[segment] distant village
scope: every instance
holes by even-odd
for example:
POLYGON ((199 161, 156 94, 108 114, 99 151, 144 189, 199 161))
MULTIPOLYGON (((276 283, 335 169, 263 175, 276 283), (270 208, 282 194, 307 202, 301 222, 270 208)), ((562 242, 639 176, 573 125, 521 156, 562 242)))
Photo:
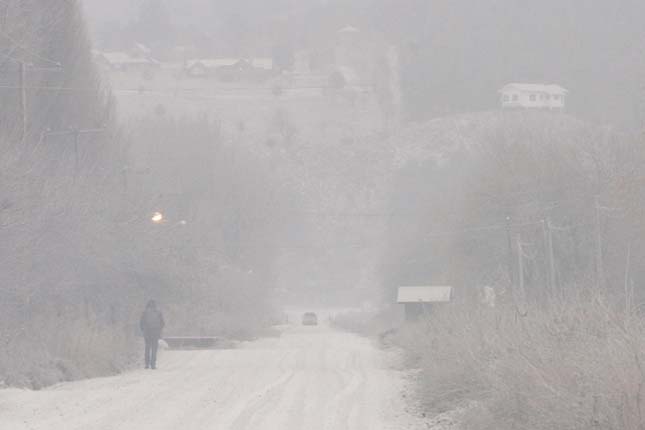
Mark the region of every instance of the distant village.
POLYGON ((373 62, 374 50, 370 43, 357 28, 350 26, 338 30, 335 47, 327 52, 312 50, 301 50, 285 54, 278 52, 271 56, 250 56, 205 58, 189 47, 176 47, 173 51, 173 60, 162 61, 155 58, 151 49, 141 43, 134 43, 129 50, 115 52, 93 51, 94 58, 103 73, 107 74, 111 82, 127 80, 131 83, 138 82, 140 86, 145 87, 147 82, 153 82, 157 76, 167 76, 177 79, 198 79, 224 84, 239 83, 277 87, 304 86, 310 87, 361 88, 366 90, 373 86, 374 66, 373 62))
MULTIPOLYGON (((307 95, 322 95, 331 90, 341 90, 355 98, 355 94, 373 96, 381 102, 386 99, 389 104, 396 104, 399 91, 398 73, 399 63, 396 49, 375 41, 355 27, 349 25, 337 30, 331 49, 303 49, 290 52, 275 51, 271 56, 251 56, 205 57, 194 48, 182 46, 172 48, 172 55, 164 60, 157 59, 150 48, 141 43, 133 43, 129 49, 122 51, 93 51, 94 58, 105 78, 117 95, 121 92, 167 91, 171 87, 214 90, 231 87, 271 91, 275 97, 289 90, 307 91, 307 95)), ((518 82, 506 84, 498 90, 498 107, 504 110, 538 110, 561 111, 565 109, 568 90, 557 84, 546 84, 518 82)), ((491 108, 494 100, 495 89, 491 87, 491 108)))

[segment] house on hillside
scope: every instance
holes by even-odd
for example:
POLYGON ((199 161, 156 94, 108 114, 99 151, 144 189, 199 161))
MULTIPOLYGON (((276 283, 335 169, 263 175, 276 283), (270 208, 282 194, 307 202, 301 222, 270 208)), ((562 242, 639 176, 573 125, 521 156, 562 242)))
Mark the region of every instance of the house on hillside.
POLYGON ((95 61, 101 66, 110 70, 115 71, 129 72, 136 71, 149 71, 160 67, 160 62, 151 58, 142 56, 136 56, 128 52, 95 52, 95 61))
POLYGON ((546 84, 511 83, 506 85, 499 90, 500 96, 501 107, 505 109, 512 109, 516 108, 533 109, 564 110, 565 106, 568 90, 558 85, 552 84, 546 84))
POLYGON ((274 68, 274 62, 272 58, 268 58, 256 57, 257 58, 252 58, 249 60, 252 67, 255 69, 267 71, 272 71, 274 68))
POLYGON ((217 59, 195 59, 187 61, 185 68, 187 74, 193 77, 204 77, 215 76, 223 72, 230 72, 238 70, 244 67, 245 65, 242 60, 235 58, 219 58, 217 59))
POLYGON ((196 59, 188 61, 185 66, 185 70, 188 75, 194 77, 216 77, 223 81, 251 80, 264 78, 269 76, 274 70, 272 58, 251 58, 247 59, 233 58, 218 58, 216 59, 196 59))
POLYGON ((424 315, 430 314, 433 305, 443 303, 449 303, 452 299, 453 290, 451 286, 400 286, 397 292, 397 303, 405 305, 405 312, 406 320, 413 321, 424 315))
POLYGON ((110 71, 133 72, 150 72, 161 67, 161 63, 152 57, 152 51, 146 45, 139 43, 134 43, 129 50, 121 51, 104 52, 100 51, 92 51, 95 62, 100 66, 110 71))
POLYGON ((280 73, 280 71, 272 58, 255 57, 248 60, 251 66, 243 74, 242 78, 255 82, 262 82, 280 73))

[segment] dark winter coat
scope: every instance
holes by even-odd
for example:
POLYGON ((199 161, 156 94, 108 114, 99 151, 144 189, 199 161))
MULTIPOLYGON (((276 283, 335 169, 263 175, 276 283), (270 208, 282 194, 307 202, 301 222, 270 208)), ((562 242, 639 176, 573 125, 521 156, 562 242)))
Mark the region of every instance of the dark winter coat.
POLYGON ((147 308, 143 313, 141 317, 140 323, 140 327, 144 337, 149 338, 160 338, 162 330, 165 326, 165 322, 162 313, 158 310, 154 308, 147 308))

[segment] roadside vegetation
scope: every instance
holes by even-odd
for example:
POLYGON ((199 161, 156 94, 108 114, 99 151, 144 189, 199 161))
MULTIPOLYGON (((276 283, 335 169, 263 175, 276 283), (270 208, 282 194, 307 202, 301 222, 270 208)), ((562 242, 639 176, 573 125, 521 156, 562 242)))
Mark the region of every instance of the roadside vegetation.
POLYGON ((645 153, 640 136, 632 136, 594 127, 563 115, 520 112, 471 115, 434 121, 410 130, 400 137, 403 147, 398 182, 394 189, 390 244, 383 270, 387 298, 394 299, 396 285, 454 285, 456 300, 450 305, 435 305, 431 317, 401 327, 392 339, 406 350, 412 368, 420 369, 417 392, 426 409, 434 413, 461 410, 461 427, 468 429, 571 429, 608 428, 633 429, 642 428, 645 350, 642 314, 644 271, 643 225, 645 202, 642 185, 645 153))
POLYGON ((408 352, 409 365, 421 371, 417 386, 419 396, 426 410, 433 413, 459 410, 460 429, 556 429, 639 429, 643 420, 643 353, 645 349, 643 324, 640 317, 617 312, 601 295, 583 295, 542 309, 534 308, 524 317, 519 316, 511 306, 488 308, 476 305, 459 304, 437 311, 432 318, 402 328, 394 340, 408 352))

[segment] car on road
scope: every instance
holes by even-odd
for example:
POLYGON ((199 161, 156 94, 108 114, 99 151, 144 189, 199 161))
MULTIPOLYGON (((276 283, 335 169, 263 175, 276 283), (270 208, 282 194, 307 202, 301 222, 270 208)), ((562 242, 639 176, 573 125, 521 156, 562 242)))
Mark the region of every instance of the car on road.
POLYGON ((312 312, 307 312, 303 314, 302 320, 302 324, 308 326, 314 326, 318 325, 318 319, 316 313, 312 312))

